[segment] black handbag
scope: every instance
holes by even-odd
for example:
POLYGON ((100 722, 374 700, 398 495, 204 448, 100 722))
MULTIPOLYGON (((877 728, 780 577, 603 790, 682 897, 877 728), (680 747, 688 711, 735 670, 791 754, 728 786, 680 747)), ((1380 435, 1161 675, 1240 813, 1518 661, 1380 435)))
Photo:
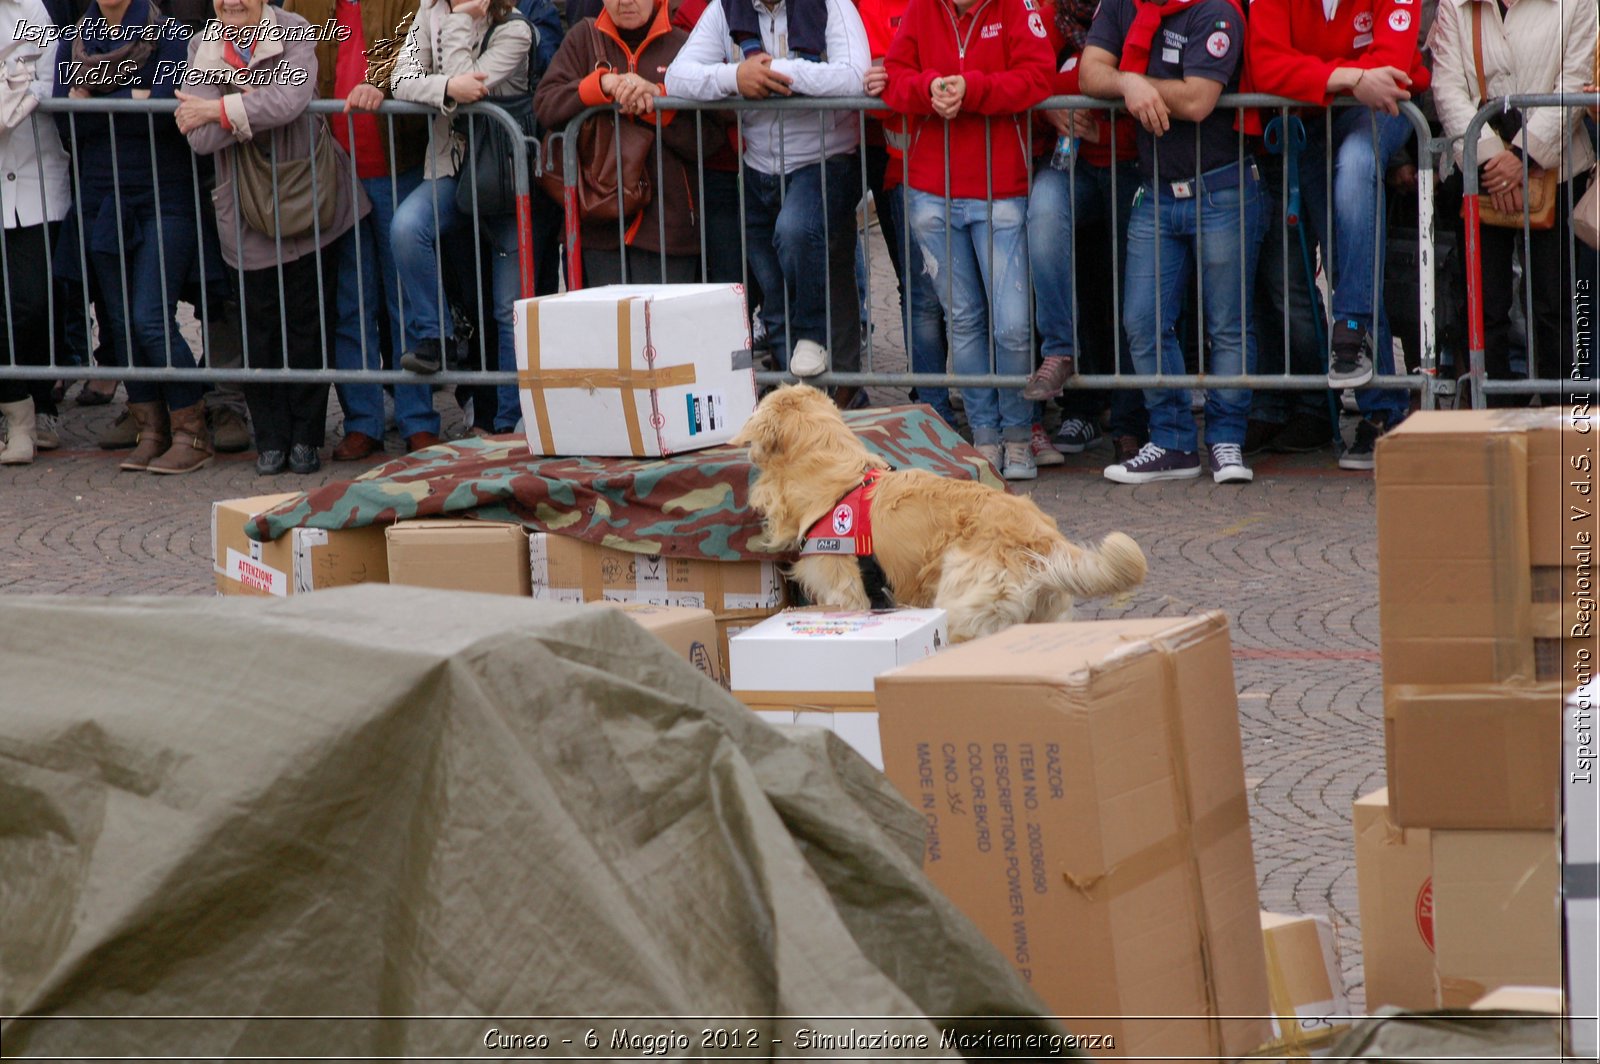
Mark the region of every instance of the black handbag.
MULTIPOLYGON (((516 141, 521 141, 525 153, 528 138, 535 128, 532 92, 505 97, 486 96, 482 102, 494 105, 509 114, 517 128, 515 133, 500 119, 481 114, 460 113, 452 123, 454 130, 465 138, 465 149, 457 161, 455 203, 460 213, 482 217, 504 216, 516 212, 516 141)), ((491 24, 479 49, 486 49, 495 27, 491 24)))

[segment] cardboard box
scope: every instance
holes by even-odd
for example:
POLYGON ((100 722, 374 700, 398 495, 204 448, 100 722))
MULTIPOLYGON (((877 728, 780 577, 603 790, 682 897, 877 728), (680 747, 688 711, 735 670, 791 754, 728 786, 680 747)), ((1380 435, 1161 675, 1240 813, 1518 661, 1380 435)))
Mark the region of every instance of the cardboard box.
POLYGON ((1421 687, 1410 685, 1391 686, 1385 692, 1385 732, 1390 817, 1400 826, 1454 829, 1554 830, 1559 819, 1559 772, 1562 693, 1558 683, 1543 684, 1421 687))
POLYGON ((632 620, 650 632, 710 679, 726 688, 728 681, 717 652, 717 631, 714 618, 709 610, 646 604, 611 604, 601 603, 601 607, 621 609, 632 620))
POLYGON ((1600 1052, 1600 1034, 1595 1017, 1600 1015, 1600 788, 1596 781, 1596 712, 1600 705, 1600 686, 1590 683, 1583 685, 1569 698, 1565 712, 1563 781, 1564 795, 1563 905, 1566 940, 1566 985, 1571 1014, 1570 1033, 1573 1053, 1594 1060, 1600 1052))
POLYGON ((1563 997, 1560 987, 1508 986, 1492 991, 1470 1006, 1473 1011, 1494 1012, 1535 1012, 1561 1016, 1563 1009, 1563 997))
POLYGON ((948 644, 947 613, 938 609, 907 609, 868 611, 840 611, 791 608, 735 636, 730 643, 730 675, 733 694, 768 722, 822 727, 835 732, 875 767, 884 768, 873 681, 887 670, 928 657, 948 644))
POLYGON ((1350 1005, 1344 991, 1332 923, 1324 916, 1299 916, 1262 912, 1260 916, 1265 948, 1272 1021, 1272 1037, 1275 1048, 1291 1054, 1326 1045, 1349 1026, 1350 1005))
POLYGON ((1080 1028, 1116 1038, 1106 1055, 1240 1057, 1269 1039, 1268 992, 1228 628, 1222 613, 1194 617, 1017 626, 879 676, 876 687, 886 773, 926 822, 925 873, 975 922, 1058 1016, 1085 1018, 1080 1028))
POLYGON ((1491 990, 1510 985, 1559 985, 1562 977, 1559 847, 1554 832, 1432 831, 1431 835, 1435 940, 1435 968, 1441 1008, 1465 1008, 1491 990))
POLYGON ((213 502, 211 518, 211 547, 217 592, 224 595, 282 596, 328 588, 388 580, 383 526, 375 525, 335 531, 295 527, 271 542, 252 541, 245 534, 245 525, 263 512, 300 495, 289 493, 213 502))
POLYGON ((522 525, 466 519, 422 519, 397 522, 386 532, 390 583, 443 589, 528 596, 530 592, 527 552, 528 533, 522 525))
POLYGON ((1366 1007, 1370 1014, 1386 1004, 1410 1011, 1435 1009, 1438 1001, 1434 975, 1434 927, 1430 838, 1428 830, 1397 827, 1389 815, 1388 790, 1384 788, 1357 799, 1353 806, 1356 868, 1361 926, 1366 1007))
POLYGON ((576 538, 537 532, 528 536, 528 562, 533 597, 552 601, 646 604, 710 609, 717 622, 719 663, 724 675, 728 673, 728 642, 730 635, 753 626, 784 607, 787 599, 780 567, 771 561, 718 562, 713 560, 650 555, 598 546, 576 538))
POLYGON ((1593 476, 1574 472, 1571 463, 1593 440, 1557 408, 1535 410, 1431 411, 1413 415, 1379 441, 1376 457, 1380 620, 1385 684, 1446 685, 1558 681, 1567 689, 1577 685, 1561 642, 1585 629, 1592 639, 1593 591, 1578 596, 1580 579, 1592 579, 1593 534, 1573 525, 1571 505, 1592 516, 1595 503, 1572 485, 1593 476))
POLYGON ((754 411, 757 397, 743 287, 736 284, 689 284, 681 285, 613 285, 517 301, 514 307, 515 343, 523 417, 533 455, 659 457, 728 443, 754 411))

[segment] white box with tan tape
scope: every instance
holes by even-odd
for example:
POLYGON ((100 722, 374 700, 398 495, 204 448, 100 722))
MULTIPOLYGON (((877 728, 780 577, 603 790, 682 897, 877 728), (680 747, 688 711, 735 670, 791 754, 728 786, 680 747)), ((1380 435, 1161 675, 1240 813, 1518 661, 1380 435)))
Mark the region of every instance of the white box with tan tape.
POLYGON ((725 444, 732 439, 754 411, 757 399, 743 286, 735 284, 692 284, 684 285, 612 285, 515 302, 515 345, 523 419, 531 452, 536 456, 659 457, 725 444))

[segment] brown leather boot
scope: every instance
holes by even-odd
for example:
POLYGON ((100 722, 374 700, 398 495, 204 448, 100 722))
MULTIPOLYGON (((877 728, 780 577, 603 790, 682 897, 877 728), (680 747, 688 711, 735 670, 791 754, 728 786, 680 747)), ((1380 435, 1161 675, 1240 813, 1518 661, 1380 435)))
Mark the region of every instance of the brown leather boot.
POLYGON ((149 464, 149 472, 157 474, 183 474, 201 469, 212 461, 214 453, 203 403, 196 403, 170 413, 172 446, 163 454, 149 464))
POLYGON ((168 449, 171 443, 168 412, 164 402, 129 403, 127 408, 138 427, 138 435, 134 449, 120 465, 120 469, 127 471, 146 471, 154 460, 168 449))

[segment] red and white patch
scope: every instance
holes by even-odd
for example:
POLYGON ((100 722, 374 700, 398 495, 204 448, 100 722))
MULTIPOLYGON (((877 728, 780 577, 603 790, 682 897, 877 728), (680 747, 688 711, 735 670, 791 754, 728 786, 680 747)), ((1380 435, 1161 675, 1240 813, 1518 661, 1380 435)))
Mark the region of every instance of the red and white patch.
POLYGON ((1353 23, 1354 30, 1358 33, 1366 33, 1372 30, 1374 23, 1374 19, 1371 12, 1361 12, 1355 16, 1353 23))
POLYGON ((1038 12, 1033 12, 1029 14, 1028 23, 1030 29, 1036 37, 1043 39, 1047 37, 1046 31, 1041 17, 1038 12))
POLYGON ((1390 15, 1388 19, 1388 24, 1393 31, 1402 32, 1409 28, 1412 20, 1409 12, 1401 10, 1395 10, 1390 15))
POLYGON ((1206 51, 1213 56, 1220 59, 1227 55, 1231 47, 1231 38, 1226 32, 1219 31, 1212 33, 1206 40, 1206 51))
POLYGON ((848 505, 839 505, 832 513, 832 528, 835 535, 842 536, 848 535, 853 529, 855 524, 855 515, 852 507, 848 505))

